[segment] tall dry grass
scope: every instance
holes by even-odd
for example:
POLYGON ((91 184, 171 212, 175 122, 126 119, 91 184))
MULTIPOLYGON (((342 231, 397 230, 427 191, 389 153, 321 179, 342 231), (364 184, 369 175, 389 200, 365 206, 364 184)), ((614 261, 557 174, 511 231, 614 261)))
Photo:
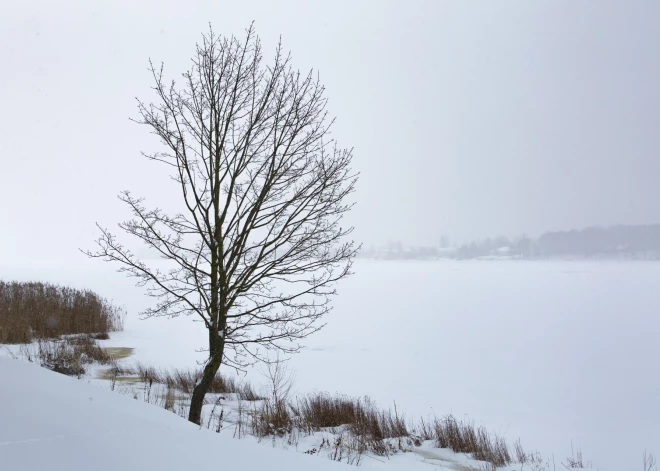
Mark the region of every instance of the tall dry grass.
MULTIPOLYGON (((370 452, 377 456, 388 456, 395 453, 407 451, 425 441, 433 441, 435 446, 470 455, 474 459, 486 462, 494 468, 511 464, 516 456, 529 460, 518 440, 515 445, 513 457, 504 438, 488 432, 484 426, 475 426, 471 421, 461 421, 450 415, 443 418, 410 422, 394 408, 385 410, 368 397, 355 398, 338 394, 332 395, 318 392, 290 399, 286 394, 265 398, 258 395, 250 383, 217 374, 210 389, 211 393, 220 394, 233 393, 238 401, 250 401, 248 408, 239 407, 238 419, 234 422, 239 437, 248 433, 258 438, 281 437, 291 444, 297 443, 300 434, 331 433, 335 437, 324 445, 332 459, 357 464, 364 453, 370 452)), ((184 402, 175 403, 172 397, 174 390, 188 397, 201 376, 201 370, 160 369, 140 364, 133 368, 120 370, 117 374, 137 376, 144 387, 145 400, 174 411, 178 410, 185 417, 184 402), (157 384, 162 386, 160 393, 151 393, 157 384)), ((214 413, 223 398, 219 396, 206 423, 208 428, 222 429, 223 411, 216 417, 214 413)))
POLYGON ((348 426, 353 433, 377 440, 410 436, 405 420, 395 409, 394 413, 391 409, 380 409, 375 402, 368 397, 359 398, 337 395, 332 396, 324 393, 314 393, 297 399, 290 407, 300 426, 308 433, 341 426, 348 426))
MULTIPOLYGON (((184 394, 190 395, 198 381, 201 379, 203 372, 202 368, 194 369, 163 369, 138 363, 133 367, 126 368, 116 367, 116 374, 118 377, 125 376, 138 376, 141 383, 158 384, 165 386, 169 389, 178 391, 184 394)), ((226 376, 218 373, 214 378, 209 388, 209 393, 214 394, 235 394, 238 399, 249 401, 263 400, 263 396, 258 394, 249 382, 239 380, 231 376, 226 376)))
MULTIPOLYGON (((293 401, 267 400, 251 415, 251 433, 258 437, 293 434, 298 430, 308 434, 330 429, 341 436, 340 443, 345 447, 350 443, 350 449, 343 452, 363 453, 368 451, 376 455, 385 456, 401 451, 407 451, 413 446, 419 446, 423 441, 433 440, 438 448, 448 448, 456 452, 468 454, 477 460, 488 462, 495 467, 504 466, 514 462, 505 439, 489 432, 482 426, 477 427, 471 422, 458 420, 452 416, 415 423, 410 423, 395 409, 382 409, 368 397, 358 398, 320 393, 313 393, 293 401)), ((520 452, 525 453, 517 442, 520 452)), ((339 450, 333 450, 339 456, 339 450)))
POLYGON ((56 338, 71 334, 96 334, 105 335, 109 332, 123 330, 125 312, 98 295, 88 290, 81 290, 38 282, 8 282, 0 281, 0 342, 9 344, 28 343, 36 339, 56 338))
MULTIPOLYGON (((496 468, 510 464, 512 460, 508 445, 504 439, 496 434, 489 433, 484 426, 475 427, 474 423, 467 421, 460 421, 451 415, 449 415, 441 419, 434 419, 433 428, 436 445, 440 448, 449 448, 456 452, 469 454, 475 459, 493 464, 496 468)), ((516 447, 521 446, 517 443, 516 447)))

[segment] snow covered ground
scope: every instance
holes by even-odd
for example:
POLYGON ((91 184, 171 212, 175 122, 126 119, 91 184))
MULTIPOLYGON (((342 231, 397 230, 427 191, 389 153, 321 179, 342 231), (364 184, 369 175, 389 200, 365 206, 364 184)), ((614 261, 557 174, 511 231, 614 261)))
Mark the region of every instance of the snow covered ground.
MULTIPOLYGON (((94 382, 75 379, 46 370, 33 363, 0 357, 0 373, 4 381, 0 394, 0 465, 3 470, 34 470, 43 469, 69 471, 94 469, 100 471, 157 469, 163 471, 186 469, 206 470, 217 469, 233 469, 285 471, 346 469, 347 464, 330 460, 325 452, 317 452, 332 434, 322 433, 299 437, 294 445, 282 439, 267 439, 259 441, 253 437, 235 438, 230 427, 218 433, 195 426, 174 414, 159 407, 109 390, 94 382)), ((483 469, 480 463, 445 449, 439 451, 428 442, 405 453, 399 452, 389 457, 362 455, 360 466, 367 468, 383 468, 393 471, 438 470, 442 469, 460 471, 483 469)), ((511 470, 518 469, 510 466, 502 469, 511 470)))
MULTIPOLYGON (((342 284, 326 329, 308 339, 308 348, 290 361, 297 374, 296 388, 300 393, 317 390, 360 396, 367 394, 386 407, 394 403, 410 417, 447 414, 466 415, 513 440, 519 437, 528 449, 535 448, 558 462, 570 454, 571 441, 582 449, 585 459, 601 470, 640 469, 643 449, 658 453, 660 413, 660 376, 657 372, 660 290, 660 263, 623 261, 479 262, 384 262, 359 260, 355 266, 356 275, 342 284)), ((137 321, 136 311, 150 303, 132 283, 98 265, 18 268, 0 266, 0 277, 10 279, 37 279, 92 289, 129 307, 127 331, 115 335, 105 345, 135 348, 134 359, 163 367, 191 367, 203 356, 194 350, 204 345, 203 327, 187 318, 137 321)), ((262 377, 253 371, 248 377, 258 383, 262 377)))
POLYGON ((162 409, 78 380, 54 373, 26 362, 0 358, 0 373, 3 379, 0 398, 0 469, 11 471, 45 470, 82 471, 151 470, 170 471, 187 469, 202 470, 228 469, 306 471, 310 469, 329 470, 342 469, 340 464, 278 449, 273 450, 199 428, 162 409))

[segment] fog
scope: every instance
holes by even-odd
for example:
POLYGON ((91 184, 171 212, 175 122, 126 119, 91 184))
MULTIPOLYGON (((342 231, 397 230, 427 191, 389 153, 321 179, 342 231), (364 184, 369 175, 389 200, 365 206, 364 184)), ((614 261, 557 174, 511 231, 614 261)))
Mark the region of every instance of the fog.
POLYGON ((343 147, 354 147, 354 167, 362 173, 352 217, 358 241, 379 243, 398 238, 412 244, 436 242, 442 233, 461 240, 496 235, 512 236, 593 225, 655 223, 660 207, 656 178, 660 169, 658 124, 660 66, 658 16, 660 9, 656 2, 330 2, 195 2, 184 7, 179 2, 30 2, 4 2, 0 16, 0 99, 2 104, 0 149, 2 162, 0 260, 55 258, 68 261, 95 236, 94 221, 110 226, 125 216, 115 194, 126 188, 146 197, 160 191, 172 192, 159 168, 139 155, 157 144, 148 130, 128 120, 136 115, 135 97, 150 98, 148 59, 163 63, 173 79, 188 66, 195 43, 211 21, 219 33, 241 35, 253 19, 269 56, 280 36, 300 70, 317 69, 327 89, 330 112, 338 118, 333 135, 343 147))
MULTIPOLYGON (((342 147, 354 148, 353 168, 361 174, 347 223, 355 226, 355 241, 376 247, 400 240, 406 245, 437 245, 444 234, 457 246, 488 237, 526 235, 549 243, 528 253, 563 254, 565 238, 585 246, 579 234, 558 232, 542 238, 545 232, 622 224, 629 226, 660 224, 660 27, 660 3, 653 1, 375 1, 298 2, 285 0, 252 2, 94 1, 13 1, 0 4, 0 279, 33 279, 91 288, 129 307, 131 322, 150 301, 110 265, 86 257, 79 249, 92 249, 98 224, 109 228, 130 216, 117 196, 123 189, 147 198, 146 205, 169 208, 180 198, 164 167, 141 156, 141 152, 158 149, 158 139, 129 118, 138 118, 136 99, 152 99, 149 60, 164 64, 167 77, 176 79, 189 67, 196 43, 211 23, 219 34, 242 36, 252 22, 263 42, 265 63, 271 58, 280 39, 297 69, 318 71, 336 121, 332 135, 342 147)), ((570 321, 570 313, 583 316, 580 333, 590 333, 586 319, 596 324, 602 309, 619 322, 630 308, 640 323, 653 332, 652 312, 637 292, 653 293, 655 265, 610 266, 592 279, 585 294, 571 292, 570 268, 552 266, 558 276, 547 282, 543 262, 533 262, 539 281, 530 289, 513 289, 528 278, 516 265, 516 280, 499 289, 495 266, 488 266, 490 293, 506 307, 516 306, 521 292, 541 293, 543 318, 570 321), (617 293, 619 277, 643 278, 617 293), (614 301, 596 297, 606 290, 614 301)), ((475 314, 489 319, 488 302, 477 303, 483 279, 464 277, 447 306, 427 294, 415 315, 475 314)), ((617 342, 615 328, 602 328, 591 352, 589 340, 572 336, 570 346, 589 362, 570 365, 570 383, 590 361, 602 376, 577 385, 596 397, 610 376, 601 354, 617 342)), ((579 419, 579 406, 571 409, 580 436, 597 452, 607 453, 605 432, 586 438, 596 425, 583 424, 607 406, 604 398, 579 419)), ((507 414, 478 408, 479 400, 472 396, 456 409, 501 425, 507 414)), ((636 228, 591 230, 611 253, 629 242, 611 233, 635 233, 636 228)), ((526 423, 544 451, 558 444, 560 435, 570 441, 570 426, 555 426, 553 437, 526 423)), ((349 285, 355 300, 365 285, 372 289, 362 305, 378 309, 377 286, 363 276, 361 285, 349 285)), ((517 359, 534 349, 534 338, 525 337, 526 349, 515 350, 516 337, 509 337, 510 349, 499 354, 517 359)), ((543 357, 559 377, 573 354, 564 352, 553 362, 543 357)), ((415 273, 452 280, 452 273, 435 268, 415 273)), ((475 246, 474 255, 489 255, 503 244, 475 246)), ((405 303, 406 287, 396 301, 390 299, 399 287, 390 285, 388 304, 405 303)), ((641 454, 643 447, 611 459, 613 464, 641 454)), ((657 391, 657 380, 641 368, 637 372, 657 391)), ((491 353, 484 347, 470 358, 477 364, 491 353)), ((653 226, 637 239, 658 241, 653 226)), ((301 361, 311 372, 316 358, 308 354, 301 361)), ((635 345, 634 326, 628 325, 627 345, 635 345)), ((376 261, 356 264, 380 274, 376 261)), ((652 429, 647 417, 657 417, 656 407, 644 418, 644 431, 652 429)), ((650 402, 648 389, 629 394, 650 402)), ((607 398, 627 392, 619 382, 607 398)), ((480 379, 470 377, 470 394, 474 395, 480 379)), ((561 327, 557 327, 551 346, 561 343, 561 327)), ((398 312, 386 319, 398 330, 398 312)), ((591 404, 587 393, 582 393, 578 404, 591 404)), ((429 333, 422 351, 433 350, 429 333)), ((342 314, 354 315, 344 300, 342 314)), ((484 335, 494 350, 499 342, 484 335)), ((436 285, 424 277, 430 293, 436 285)), ((600 273, 597 262, 587 272, 600 273)))

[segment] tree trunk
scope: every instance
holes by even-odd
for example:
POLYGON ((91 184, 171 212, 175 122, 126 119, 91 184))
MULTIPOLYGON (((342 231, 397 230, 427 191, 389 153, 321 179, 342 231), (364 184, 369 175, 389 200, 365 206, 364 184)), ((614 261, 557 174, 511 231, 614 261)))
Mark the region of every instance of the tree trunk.
POLYGON ((209 329, 209 342, 210 348, 209 355, 209 359, 204 369, 202 377, 193 390, 190 407, 188 420, 198 425, 201 425, 201 414, 205 396, 212 383, 214 378, 218 371, 223 357, 224 345, 224 339, 219 336, 217 331, 209 329))

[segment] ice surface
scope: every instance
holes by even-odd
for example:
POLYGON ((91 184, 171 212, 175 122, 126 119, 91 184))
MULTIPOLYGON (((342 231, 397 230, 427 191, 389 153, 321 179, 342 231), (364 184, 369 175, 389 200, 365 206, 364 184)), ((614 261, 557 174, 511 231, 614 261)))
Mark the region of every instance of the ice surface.
MULTIPOLYGON (((303 393, 315 390, 371 396, 385 407, 394 403, 409 416, 452 413, 459 417, 466 415, 513 440, 520 437, 527 448, 536 448, 559 461, 569 455, 571 443, 582 448, 585 458, 602 471, 618 471, 640 461, 645 448, 658 455, 660 439, 660 377, 657 373, 660 293, 660 263, 636 261, 383 262, 360 260, 355 263, 355 275, 340 285, 334 311, 326 318, 327 327, 307 340, 307 349, 290 361, 297 374, 296 390, 303 393)), ((122 277, 65 267, 15 270, 0 266, 1 278, 40 279, 91 288, 128 306, 130 312, 127 331, 116 335, 106 345, 136 347, 135 359, 161 366, 191 367, 204 356, 194 351, 205 343, 204 327, 186 318, 137 321, 136 311, 150 301, 122 277)), ((264 379, 253 371, 249 378, 259 381, 264 379)))

